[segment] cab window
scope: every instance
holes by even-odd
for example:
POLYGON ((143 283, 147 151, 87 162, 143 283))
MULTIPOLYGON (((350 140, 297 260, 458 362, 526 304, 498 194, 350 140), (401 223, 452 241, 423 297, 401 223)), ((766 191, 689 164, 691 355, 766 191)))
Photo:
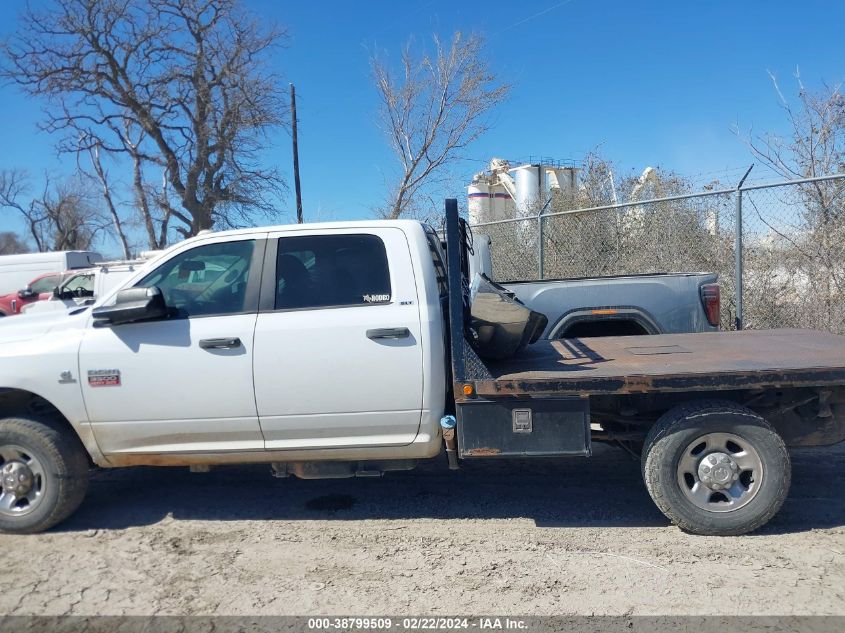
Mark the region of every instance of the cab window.
POLYGON ((285 237, 279 239, 276 266, 277 279, 275 309, 297 309, 367 305, 391 303, 391 284, 385 245, 378 236, 369 234, 344 234, 340 235, 328 235, 285 237))
POLYGON ((176 310, 178 315, 184 317, 235 314, 245 312, 246 290, 255 244, 254 240, 247 240, 203 245, 181 253, 164 263, 138 282, 137 287, 157 286, 163 293, 167 306, 176 310))

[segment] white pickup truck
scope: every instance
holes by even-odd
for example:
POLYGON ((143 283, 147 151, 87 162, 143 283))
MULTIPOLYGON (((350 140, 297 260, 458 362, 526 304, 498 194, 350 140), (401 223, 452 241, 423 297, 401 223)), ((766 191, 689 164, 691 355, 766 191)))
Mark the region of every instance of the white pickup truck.
POLYGON ((739 534, 761 526, 780 508, 790 484, 787 444, 830 444, 845 440, 845 337, 810 331, 731 332, 537 341, 512 359, 481 361, 473 346, 479 330, 499 327, 493 322, 480 327, 471 318, 465 229, 452 199, 447 202, 446 255, 434 230, 416 221, 372 221, 257 228, 202 235, 173 246, 91 307, 0 322, 0 530, 22 533, 41 532, 68 517, 84 499, 90 467, 189 466, 196 470, 231 463, 269 463, 276 475, 309 478, 381 475, 446 453, 450 467, 472 458, 590 455, 594 440, 642 448, 645 483, 659 508, 683 529, 704 534, 739 534))

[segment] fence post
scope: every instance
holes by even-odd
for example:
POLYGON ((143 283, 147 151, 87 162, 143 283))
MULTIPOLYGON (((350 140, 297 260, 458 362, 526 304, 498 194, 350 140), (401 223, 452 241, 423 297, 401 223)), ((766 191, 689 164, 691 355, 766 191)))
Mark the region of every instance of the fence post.
POLYGON ((743 329, 743 245, 742 230, 743 226, 742 211, 742 187, 746 179, 754 165, 752 163, 739 182, 736 188, 735 215, 735 276, 736 300, 735 328, 738 332, 743 329))
POLYGON ((742 240, 742 190, 738 188, 736 192, 735 209, 735 283, 736 299, 735 330, 742 330, 743 307, 742 303, 743 295, 743 288, 742 277, 743 273, 742 240))
POLYGON ((540 211, 537 217, 538 223, 538 245, 537 249, 538 261, 538 277, 540 280, 544 280, 544 244, 543 233, 544 227, 543 218, 544 206, 540 211))

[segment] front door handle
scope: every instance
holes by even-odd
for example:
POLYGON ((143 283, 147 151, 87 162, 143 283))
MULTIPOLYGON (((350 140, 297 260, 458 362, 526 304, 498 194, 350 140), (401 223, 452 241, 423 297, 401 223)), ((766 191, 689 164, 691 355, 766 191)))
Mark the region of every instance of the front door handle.
POLYGON ((230 337, 228 338, 222 338, 204 339, 199 341, 200 348, 205 349, 229 349, 236 348, 241 346, 241 340, 236 337, 230 337))
POLYGON ((395 339, 406 338, 410 336, 410 330, 405 327, 401 327, 397 328, 386 328, 370 329, 365 332, 368 338, 373 340, 378 339, 395 339))

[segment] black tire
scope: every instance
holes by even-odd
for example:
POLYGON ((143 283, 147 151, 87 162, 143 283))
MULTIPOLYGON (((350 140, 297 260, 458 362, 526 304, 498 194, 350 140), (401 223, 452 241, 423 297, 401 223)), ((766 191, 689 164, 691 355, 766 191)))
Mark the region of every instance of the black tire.
POLYGON ((40 480, 41 496, 31 511, 19 516, 11 516, 7 513, 0 512, 0 531, 9 533, 26 534, 44 531, 64 520, 76 510, 84 499, 87 490, 89 465, 86 452, 78 437, 62 425, 51 420, 32 417, 0 418, 0 448, 13 446, 23 448, 30 457, 39 461, 43 475, 40 480))
POLYGON ((684 404, 669 411, 659 418, 647 436, 642 456, 643 477, 650 495, 663 514, 683 530, 694 534, 727 536, 744 534, 760 528, 776 514, 787 497, 791 478, 791 466, 789 454, 781 437, 764 419, 749 409, 731 401, 708 400, 684 404), (698 439, 710 433, 731 434, 743 440, 756 451, 762 466, 762 472, 755 493, 745 505, 729 511, 715 512, 698 506, 684 493, 678 466, 687 449, 698 439))

